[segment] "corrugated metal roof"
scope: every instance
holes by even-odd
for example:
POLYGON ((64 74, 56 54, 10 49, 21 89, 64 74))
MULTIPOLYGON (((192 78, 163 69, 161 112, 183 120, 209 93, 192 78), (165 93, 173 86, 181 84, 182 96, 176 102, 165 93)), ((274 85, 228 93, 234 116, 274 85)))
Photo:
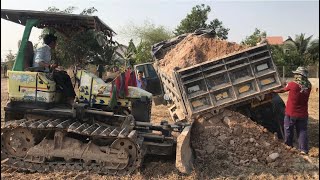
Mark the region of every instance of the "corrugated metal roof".
POLYGON ((116 34, 112 29, 96 16, 80 15, 75 14, 71 14, 52 12, 41 11, 19 10, 1 9, 1 18, 22 25, 26 25, 27 19, 37 19, 41 22, 35 27, 40 28, 52 27, 61 32, 66 33, 68 32, 67 29, 77 30, 86 29, 95 29, 103 32, 110 37, 116 34))

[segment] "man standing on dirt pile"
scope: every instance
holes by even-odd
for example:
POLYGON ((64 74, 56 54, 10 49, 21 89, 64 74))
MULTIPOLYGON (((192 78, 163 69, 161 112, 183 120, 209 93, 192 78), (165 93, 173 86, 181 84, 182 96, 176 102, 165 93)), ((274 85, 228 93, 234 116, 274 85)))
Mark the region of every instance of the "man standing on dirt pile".
POLYGON ((285 143, 289 146, 293 147, 294 128, 295 126, 298 138, 299 149, 302 154, 308 154, 308 138, 307 134, 308 114, 308 102, 311 90, 311 84, 308 79, 308 71, 303 67, 298 67, 296 71, 293 71, 294 77, 294 81, 287 83, 286 87, 278 90, 274 90, 273 92, 278 93, 283 93, 289 91, 289 93, 285 111, 284 125, 285 139, 285 143))

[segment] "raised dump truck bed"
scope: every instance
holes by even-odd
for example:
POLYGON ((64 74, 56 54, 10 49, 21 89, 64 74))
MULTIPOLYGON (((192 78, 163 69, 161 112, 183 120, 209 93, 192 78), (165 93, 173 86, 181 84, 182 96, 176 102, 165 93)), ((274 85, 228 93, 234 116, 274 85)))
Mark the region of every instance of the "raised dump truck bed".
POLYGON ((177 112, 178 119, 183 119, 181 113, 185 116, 191 117, 205 111, 216 110, 256 98, 260 100, 264 98, 264 95, 270 93, 271 90, 281 87, 281 82, 275 65, 272 59, 268 44, 262 44, 245 50, 222 57, 208 61, 186 68, 175 70, 172 77, 170 77, 159 68, 157 68, 167 97, 173 101, 175 105, 172 109, 171 113, 177 112))

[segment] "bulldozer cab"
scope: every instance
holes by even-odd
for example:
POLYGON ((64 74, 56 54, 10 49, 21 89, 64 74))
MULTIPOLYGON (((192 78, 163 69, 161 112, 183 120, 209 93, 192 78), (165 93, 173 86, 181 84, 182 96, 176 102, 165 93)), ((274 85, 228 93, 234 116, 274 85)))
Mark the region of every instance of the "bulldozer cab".
POLYGON ((52 29, 60 33, 67 38, 80 31, 95 30, 103 33, 107 40, 104 42, 112 41, 112 37, 116 33, 96 16, 80 15, 60 13, 46 12, 40 11, 18 10, 1 9, 1 18, 21 25, 25 26, 24 30, 15 62, 11 71, 8 71, 8 81, 9 97, 10 101, 35 102, 54 103, 59 101, 59 94, 56 90, 56 83, 52 80, 48 74, 32 68, 33 58, 34 54, 33 45, 29 40, 30 35, 33 27, 40 28, 40 29, 47 28, 52 29))

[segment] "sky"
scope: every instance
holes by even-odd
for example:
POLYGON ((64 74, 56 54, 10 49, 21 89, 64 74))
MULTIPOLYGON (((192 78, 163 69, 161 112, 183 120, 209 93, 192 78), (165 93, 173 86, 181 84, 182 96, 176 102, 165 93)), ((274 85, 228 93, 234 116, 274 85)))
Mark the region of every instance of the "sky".
MULTIPOLYGON (((271 0, 267 1, 257 0, 241 0, 223 0, 158 0, 77 0, 30 0, 26 1, 16 0, 1 0, 1 9, 8 9, 31 10, 43 11, 52 5, 62 10, 70 6, 78 7, 74 13, 80 13, 84 8, 94 7, 99 11, 93 14, 97 16, 117 32, 115 39, 119 42, 126 45, 131 38, 124 35, 123 33, 126 28, 133 24, 138 26, 143 25, 146 20, 156 25, 162 25, 173 31, 185 16, 191 12, 192 7, 202 3, 211 6, 211 11, 208 17, 208 21, 218 18, 222 22, 224 26, 230 29, 228 37, 228 41, 239 43, 248 36, 252 34, 256 28, 267 32, 267 36, 282 36, 285 40, 288 36, 295 37, 296 34, 304 33, 308 36, 313 35, 314 39, 319 37, 319 1, 287 1, 279 1, 271 0)), ((10 49, 15 54, 18 49, 18 42, 21 38, 25 27, 20 25, 1 19, 1 58, 3 59, 10 49)), ((30 39, 34 44, 40 42, 39 37, 41 30, 34 28, 31 34, 30 39)))

